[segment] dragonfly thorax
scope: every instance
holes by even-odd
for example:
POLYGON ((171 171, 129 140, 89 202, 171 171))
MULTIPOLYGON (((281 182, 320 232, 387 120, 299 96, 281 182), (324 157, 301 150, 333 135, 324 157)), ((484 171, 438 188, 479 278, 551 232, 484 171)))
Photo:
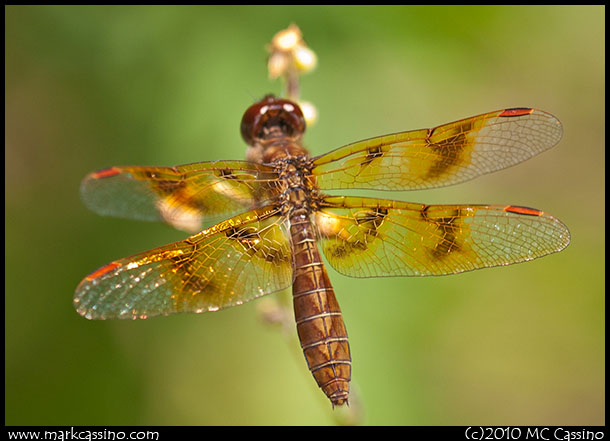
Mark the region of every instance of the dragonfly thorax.
POLYGON ((283 191, 280 197, 283 213, 289 216, 299 213, 309 214, 317 208, 320 197, 319 190, 311 183, 311 159, 306 156, 301 156, 294 158, 287 158, 278 160, 273 163, 283 184, 283 191))

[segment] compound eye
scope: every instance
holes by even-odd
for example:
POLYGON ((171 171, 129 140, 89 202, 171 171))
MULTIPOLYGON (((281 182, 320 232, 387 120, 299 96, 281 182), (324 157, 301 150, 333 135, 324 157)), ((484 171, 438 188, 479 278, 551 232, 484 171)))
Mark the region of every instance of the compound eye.
POLYGON ((241 123, 241 135, 248 145, 252 145, 258 141, 284 137, 296 138, 300 138, 305 130, 306 126, 303 114, 299 106, 294 102, 269 95, 260 101, 249 107, 244 114, 241 123))

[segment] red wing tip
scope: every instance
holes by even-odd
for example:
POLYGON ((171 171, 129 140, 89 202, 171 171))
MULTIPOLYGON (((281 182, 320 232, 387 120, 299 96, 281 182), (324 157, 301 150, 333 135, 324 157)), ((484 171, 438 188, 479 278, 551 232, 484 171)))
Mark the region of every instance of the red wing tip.
POLYGON ((544 213, 543 212, 539 210, 527 207, 517 206, 505 206, 504 211, 517 214, 536 216, 540 216, 544 213))
POLYGON ((114 262, 111 263, 106 265, 96 270, 84 278, 88 281, 91 281, 96 279, 111 271, 121 265, 120 264, 115 262, 114 262))
POLYGON ((510 108, 512 109, 507 109, 501 112, 498 116, 501 117, 513 117, 531 114, 534 110, 533 108, 510 108))
POLYGON ((115 167, 111 167, 111 168, 100 170, 96 172, 91 173, 91 177, 97 179, 105 178, 117 175, 117 174, 121 173, 121 171, 115 167))

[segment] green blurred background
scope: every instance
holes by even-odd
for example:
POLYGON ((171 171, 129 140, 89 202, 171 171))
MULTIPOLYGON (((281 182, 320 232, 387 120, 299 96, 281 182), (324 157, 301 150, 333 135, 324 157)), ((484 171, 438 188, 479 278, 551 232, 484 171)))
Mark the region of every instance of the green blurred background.
POLYGON ((346 322, 353 354, 353 413, 360 424, 436 425, 605 424, 605 354, 604 49, 604 7, 244 7, 133 7, 7 6, 6 11, 5 258, 5 424, 62 425, 134 425, 341 424, 307 369, 295 335, 262 323, 256 302, 214 314, 177 316, 134 322, 90 322, 77 315, 71 303, 75 287, 87 273, 110 261, 185 237, 164 225, 100 217, 88 211, 79 199, 79 181, 90 171, 114 165, 174 165, 205 160, 243 159, 245 148, 237 129, 243 111, 257 98, 282 86, 267 79, 265 45, 276 32, 295 22, 319 57, 318 70, 302 78, 302 97, 318 106, 320 121, 307 134, 306 143, 315 155, 352 141, 385 133, 431 126, 506 107, 531 106, 551 112, 563 121, 565 134, 558 147, 516 167, 457 186, 422 192, 387 194, 383 197, 430 203, 502 203, 536 207, 556 215, 570 227, 573 242, 564 252, 525 264, 438 278, 348 279, 329 269, 346 322))

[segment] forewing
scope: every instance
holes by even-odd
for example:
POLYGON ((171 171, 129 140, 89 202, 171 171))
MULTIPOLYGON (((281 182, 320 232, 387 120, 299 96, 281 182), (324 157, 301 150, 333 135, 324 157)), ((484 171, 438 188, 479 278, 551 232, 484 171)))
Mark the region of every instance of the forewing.
POLYGON ((369 139, 350 144, 314 159, 313 175, 320 189, 345 189, 350 188, 388 190, 400 190, 423 189, 455 184, 520 163, 554 146, 562 137, 562 127, 558 119, 546 112, 529 108, 516 108, 488 113, 429 129, 402 132, 369 139))
POLYGON ((331 266, 344 275, 355 277, 401 276, 421 276, 453 274, 477 269, 527 261, 562 250, 569 244, 570 235, 566 226, 557 219, 541 211, 525 207, 490 205, 427 205, 378 199, 350 197, 327 197, 313 219, 318 227, 320 245, 331 266))
POLYGON ((100 214, 141 220, 162 221, 188 232, 196 232, 218 220, 227 218, 242 212, 266 205, 278 194, 279 183, 277 174, 269 167, 242 161, 217 161, 190 164, 176 167, 114 167, 89 174, 81 183, 81 195, 88 208, 100 214))
POLYGON ((212 311, 244 303, 255 298, 289 287, 293 279, 293 267, 291 246, 286 219, 273 209, 266 208, 252 211, 225 221, 201 232, 185 240, 113 262, 93 272, 80 283, 75 292, 74 305, 78 313, 90 319, 130 318, 135 319, 181 312, 199 312, 212 311))

